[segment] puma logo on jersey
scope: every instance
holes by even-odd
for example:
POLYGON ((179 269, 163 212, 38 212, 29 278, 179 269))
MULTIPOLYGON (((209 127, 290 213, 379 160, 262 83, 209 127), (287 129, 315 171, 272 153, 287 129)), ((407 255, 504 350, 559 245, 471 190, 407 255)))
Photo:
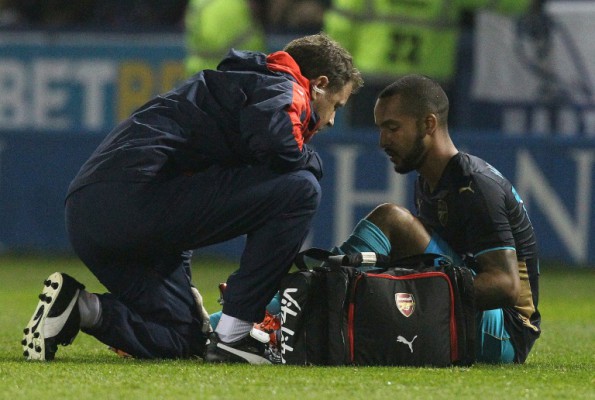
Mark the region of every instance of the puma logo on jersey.
POLYGON ((413 352, 413 344, 414 340, 418 337, 417 336, 416 334, 411 341, 409 341, 405 338, 404 337, 399 335, 397 338, 397 342, 402 343, 408 345, 408 346, 412 354, 413 352))
POLYGON ((475 193, 473 189, 471 187, 472 181, 470 181, 468 186, 462 187, 460 187, 458 191, 459 193, 460 194, 466 191, 468 191, 472 193, 475 193))

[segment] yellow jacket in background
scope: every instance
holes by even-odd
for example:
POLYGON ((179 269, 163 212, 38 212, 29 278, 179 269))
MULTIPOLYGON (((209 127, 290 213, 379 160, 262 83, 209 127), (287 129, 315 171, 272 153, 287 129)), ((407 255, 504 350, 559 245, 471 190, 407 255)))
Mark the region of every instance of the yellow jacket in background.
POLYGON ((507 14, 521 14, 527 10, 532 0, 333 0, 331 9, 326 13, 324 28, 327 34, 340 43, 353 55, 355 63, 363 73, 384 76, 398 76, 411 73, 420 73, 441 81, 446 81, 454 78, 456 54, 460 30, 460 18, 463 11, 484 8, 507 14))
POLYGON ((204 69, 214 69, 232 47, 241 50, 266 51, 266 43, 264 33, 260 23, 253 18, 248 0, 190 0, 185 17, 187 58, 186 59, 186 71, 188 76, 204 69))

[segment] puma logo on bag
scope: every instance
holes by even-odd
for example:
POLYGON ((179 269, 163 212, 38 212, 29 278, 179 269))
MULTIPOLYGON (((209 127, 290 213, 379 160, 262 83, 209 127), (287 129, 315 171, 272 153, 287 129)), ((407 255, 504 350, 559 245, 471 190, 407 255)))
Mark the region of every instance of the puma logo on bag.
POLYGON ((418 337, 417 336, 416 334, 411 341, 409 341, 405 338, 404 337, 399 335, 397 338, 397 342, 405 344, 410 348, 411 353, 413 353, 413 344, 414 340, 418 337))

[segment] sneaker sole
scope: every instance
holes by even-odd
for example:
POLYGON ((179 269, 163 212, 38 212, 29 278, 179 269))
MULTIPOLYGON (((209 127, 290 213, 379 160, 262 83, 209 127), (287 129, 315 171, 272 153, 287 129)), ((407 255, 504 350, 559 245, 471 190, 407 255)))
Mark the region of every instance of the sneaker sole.
MULTIPOLYGON (((59 295, 64 283, 64 279, 61 273, 56 272, 48 277, 44 282, 44 288, 39 296, 40 300, 29 322, 23 331, 24 335, 21 342, 23 350, 23 356, 28 360, 44 361, 53 359, 55 352, 46 352, 47 348, 46 343, 46 336, 50 336, 50 339, 58 334, 66 323, 72 309, 76 304, 80 290, 76 289, 75 294, 65 312, 50 326, 46 327, 46 321, 49 313, 59 295), (49 335, 47 330, 50 330, 49 335)), ((57 346, 58 342, 52 345, 57 346)))
POLYGON ((232 354, 244 360, 250 364, 272 364, 270 361, 263 357, 252 353, 243 351, 226 345, 222 343, 217 343, 217 348, 232 354))

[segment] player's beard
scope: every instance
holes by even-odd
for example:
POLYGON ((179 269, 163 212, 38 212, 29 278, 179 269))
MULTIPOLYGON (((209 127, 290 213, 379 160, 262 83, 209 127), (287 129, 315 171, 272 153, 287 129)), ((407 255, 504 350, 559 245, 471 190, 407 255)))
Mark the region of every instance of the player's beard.
POLYGON ((396 172, 401 174, 405 174, 414 170, 418 169, 422 165, 426 158, 427 154, 425 145, 423 141, 425 134, 421 129, 419 129, 416 136, 415 140, 410 150, 402 159, 401 163, 398 165, 395 164, 394 168, 396 172))

